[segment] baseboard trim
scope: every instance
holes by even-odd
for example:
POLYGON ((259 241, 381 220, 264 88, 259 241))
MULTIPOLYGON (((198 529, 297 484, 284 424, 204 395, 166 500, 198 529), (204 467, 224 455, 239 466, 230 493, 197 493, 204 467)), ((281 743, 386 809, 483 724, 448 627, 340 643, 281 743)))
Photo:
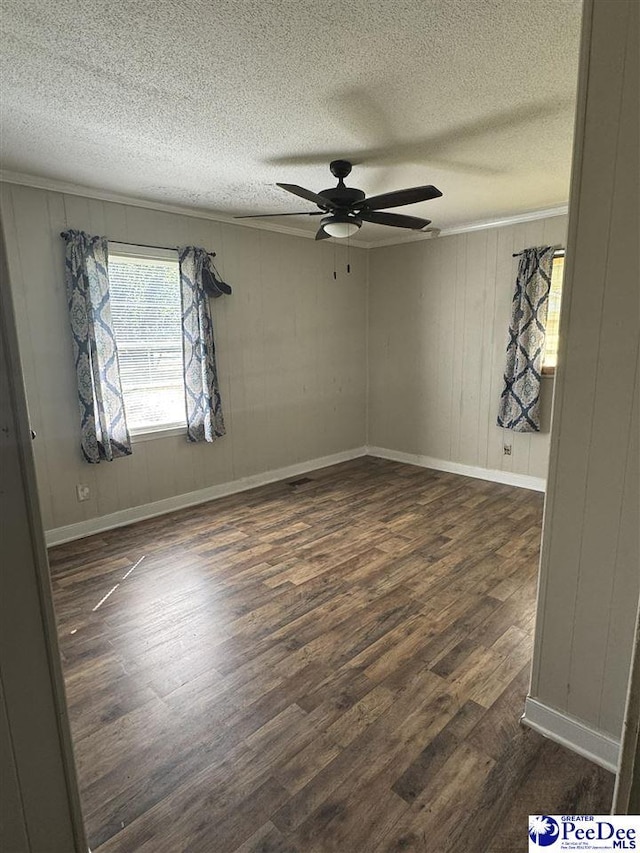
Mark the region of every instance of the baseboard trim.
POLYGON ((165 514, 177 510, 200 504, 226 496, 255 488, 367 455, 367 448, 360 447, 257 474, 146 504, 45 531, 46 545, 50 547, 165 514))
POLYGON ((521 722, 544 736, 581 755, 613 773, 617 772, 620 745, 619 741, 579 720, 541 702, 531 697, 527 697, 521 722))
POLYGON ((487 469, 421 455, 402 452, 374 446, 369 446, 367 450, 368 455, 390 460, 432 469, 495 482, 532 490, 544 492, 546 487, 546 479, 495 469, 487 469))
POLYGON ((471 466, 430 457, 375 447, 360 447, 235 480, 183 494, 52 529, 45 531, 46 545, 50 547, 85 537, 223 497, 367 455, 418 466, 539 491, 545 491, 545 479, 471 466))

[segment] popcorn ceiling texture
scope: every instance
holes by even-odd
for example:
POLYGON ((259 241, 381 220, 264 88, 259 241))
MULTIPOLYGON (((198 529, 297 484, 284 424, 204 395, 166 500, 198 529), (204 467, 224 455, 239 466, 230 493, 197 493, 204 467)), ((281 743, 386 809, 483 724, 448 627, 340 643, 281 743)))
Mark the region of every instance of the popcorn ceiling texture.
MULTIPOLYGON (((434 183, 445 197, 403 209, 429 218, 439 227, 545 208, 567 202, 581 6, 579 0, 215 0, 151 0, 98 3, 86 0, 3 0, 2 103, 2 165, 5 169, 138 197, 230 214, 306 210, 308 205, 274 186, 276 181, 297 183, 316 191, 335 184, 327 163, 338 155, 358 163, 347 182, 372 194, 412 185, 434 183)), ((391 229, 367 224, 360 233, 369 240, 390 236, 391 229)), ((275 221, 314 230, 317 219, 292 217, 275 221)))

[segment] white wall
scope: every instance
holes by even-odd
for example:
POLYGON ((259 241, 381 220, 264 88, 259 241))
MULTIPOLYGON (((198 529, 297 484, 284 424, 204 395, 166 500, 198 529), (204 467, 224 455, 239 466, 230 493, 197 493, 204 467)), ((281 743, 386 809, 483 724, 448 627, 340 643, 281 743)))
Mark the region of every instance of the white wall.
POLYGON ((34 448, 45 529, 52 529, 364 445, 366 409, 366 257, 364 249, 351 249, 351 275, 346 275, 345 248, 338 247, 338 279, 333 278, 334 246, 308 239, 4 183, 0 197, 31 420, 37 435, 34 448), (135 443, 133 456, 97 465, 86 464, 80 454, 77 404, 64 281, 64 245, 58 233, 66 228, 78 228, 123 242, 168 245, 198 244, 217 252, 216 264, 233 289, 233 295, 212 301, 220 383, 228 434, 213 444, 190 445, 180 436, 135 443), (90 484, 92 500, 78 503, 74 486, 78 483, 90 484))
POLYGON ((614 738, 620 737, 640 580, 639 533, 639 420, 640 272, 639 267, 638 106, 640 102, 638 58, 639 10, 637 0, 587 2, 579 100, 583 106, 576 132, 567 265, 561 331, 550 470, 544 526, 537 627, 531 695, 535 700, 614 738))
POLYGON ((503 431, 495 424, 502 387, 511 305, 518 261, 512 254, 530 246, 565 244, 567 216, 561 216, 531 222, 371 250, 369 262, 369 445, 466 465, 546 478, 548 462, 550 413, 554 379, 544 377, 542 391, 542 432, 534 435, 503 431), (512 456, 503 455, 503 440, 512 444, 512 456))

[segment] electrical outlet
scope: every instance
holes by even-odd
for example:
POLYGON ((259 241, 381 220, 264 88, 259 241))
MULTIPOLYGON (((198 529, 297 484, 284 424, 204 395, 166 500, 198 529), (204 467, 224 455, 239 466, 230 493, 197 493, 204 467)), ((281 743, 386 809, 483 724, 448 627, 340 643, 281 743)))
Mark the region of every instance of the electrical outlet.
POLYGON ((504 444, 503 447, 503 454, 509 457, 512 453, 512 445, 510 444, 504 444))
POLYGON ((76 488, 77 498, 78 501, 81 502, 89 500, 91 496, 90 491, 90 487, 85 484, 77 484, 76 488))

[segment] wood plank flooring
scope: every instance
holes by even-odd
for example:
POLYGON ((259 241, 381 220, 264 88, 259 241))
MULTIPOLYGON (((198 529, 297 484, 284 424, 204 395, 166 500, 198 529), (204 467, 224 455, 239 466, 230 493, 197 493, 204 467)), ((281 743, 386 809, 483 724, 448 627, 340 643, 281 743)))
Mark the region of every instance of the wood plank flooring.
POLYGON ((279 483, 55 548, 51 552, 52 580, 85 818, 92 850, 98 853, 401 853, 515 853, 526 850, 526 816, 531 812, 607 812, 611 798, 612 776, 519 726, 529 673, 542 502, 538 493, 366 457, 314 473, 294 485, 279 483))

